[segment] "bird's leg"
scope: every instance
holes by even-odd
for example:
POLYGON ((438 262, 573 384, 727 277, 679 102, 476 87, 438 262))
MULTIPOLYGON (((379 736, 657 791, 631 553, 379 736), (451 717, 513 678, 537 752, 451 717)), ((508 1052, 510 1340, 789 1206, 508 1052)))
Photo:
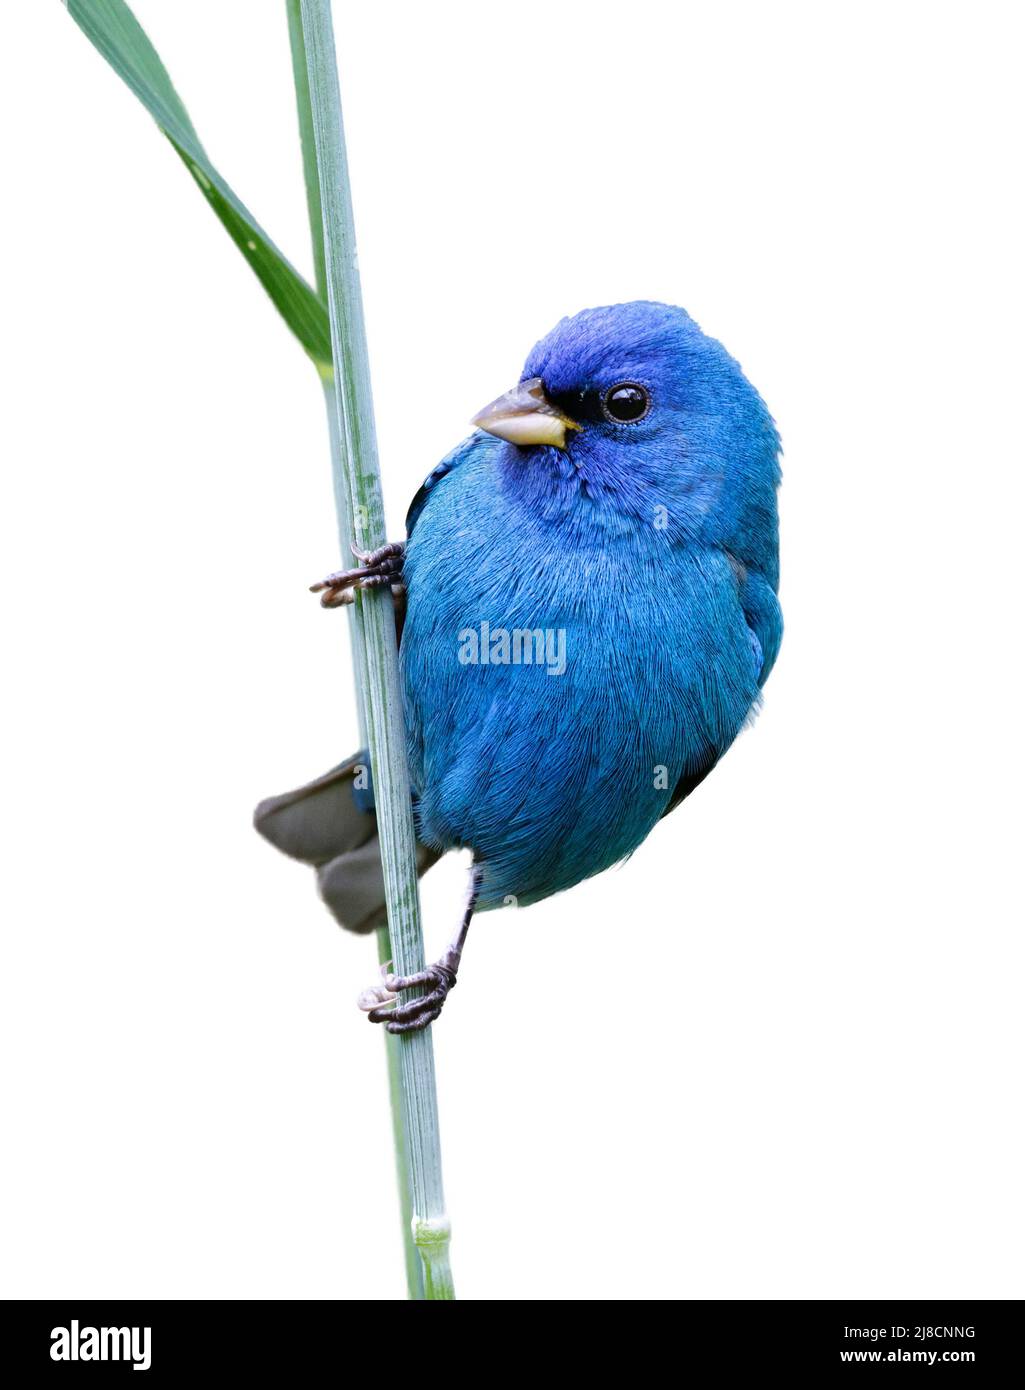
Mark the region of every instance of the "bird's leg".
POLYGON ((363 992, 358 1005, 366 1011, 371 1022, 384 1023, 388 1032, 398 1034, 416 1031, 426 1027, 439 1017, 448 994, 456 982, 462 951, 480 891, 482 871, 475 863, 471 870, 468 899, 457 934, 442 958, 421 971, 408 976, 396 976, 387 972, 387 966, 382 967, 382 985, 363 992), (416 987, 426 987, 425 992, 405 1003, 395 1003, 399 992, 416 987))
POLYGON ((321 593, 321 606, 331 608, 354 602, 354 590, 367 590, 386 585, 403 592, 402 575, 405 543, 399 542, 387 544, 371 552, 363 552, 352 546, 354 555, 362 563, 356 568, 334 572, 310 587, 310 592, 321 593))

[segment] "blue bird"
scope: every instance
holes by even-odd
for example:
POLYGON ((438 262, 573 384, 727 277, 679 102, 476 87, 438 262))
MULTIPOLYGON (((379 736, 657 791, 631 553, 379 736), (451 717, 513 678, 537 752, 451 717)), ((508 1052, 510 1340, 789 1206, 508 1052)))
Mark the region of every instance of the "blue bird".
MULTIPOLYGON (((473 856, 468 905, 446 956, 417 976, 389 976, 361 999, 371 1019, 398 1033, 423 1027, 437 1017, 453 984, 472 914, 509 904, 526 907, 622 861, 706 777, 754 713, 781 643, 782 619, 777 595, 779 439, 768 410, 733 358, 680 308, 647 301, 586 310, 560 322, 529 354, 519 384, 474 418, 475 431, 432 471, 409 507, 406 543, 388 545, 314 586, 328 607, 352 601, 354 590, 390 585, 405 607, 399 652, 421 872, 450 847, 469 847, 473 856), (416 986, 425 992, 403 1003, 400 993, 416 986)), ((307 787, 262 803, 255 816, 259 830, 283 851, 317 866, 321 893, 343 926, 366 931, 384 920, 382 877, 364 752, 307 787)))

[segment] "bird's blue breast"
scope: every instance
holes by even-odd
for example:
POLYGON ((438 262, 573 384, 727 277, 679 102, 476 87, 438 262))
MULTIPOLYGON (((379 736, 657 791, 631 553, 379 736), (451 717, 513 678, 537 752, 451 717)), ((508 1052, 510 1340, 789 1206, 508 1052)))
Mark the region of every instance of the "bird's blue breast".
POLYGON ((623 526, 597 509, 571 476, 552 486, 546 509, 529 504, 530 489, 508 485, 510 464, 523 465, 515 446, 478 435, 459 453, 458 465, 436 476, 409 541, 405 567, 408 607, 401 648, 412 771, 421 839, 436 847, 471 846, 484 868, 481 907, 537 901, 607 867, 634 850, 666 809, 680 780, 706 766, 729 747, 758 697, 758 665, 741 600, 742 582, 723 549, 682 544, 654 526, 623 526))

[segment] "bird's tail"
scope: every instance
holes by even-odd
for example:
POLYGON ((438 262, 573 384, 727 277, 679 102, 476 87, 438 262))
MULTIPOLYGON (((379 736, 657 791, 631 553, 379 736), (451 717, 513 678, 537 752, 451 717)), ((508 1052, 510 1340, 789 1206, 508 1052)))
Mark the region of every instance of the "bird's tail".
MULTIPOLYGON (((255 829, 286 855, 316 867, 319 893, 339 924, 350 931, 365 933, 386 923, 385 894, 372 787, 369 778, 369 754, 364 750, 331 771, 300 789, 262 800, 254 814, 255 829)), ((417 874, 422 875, 441 855, 417 842, 417 874)))

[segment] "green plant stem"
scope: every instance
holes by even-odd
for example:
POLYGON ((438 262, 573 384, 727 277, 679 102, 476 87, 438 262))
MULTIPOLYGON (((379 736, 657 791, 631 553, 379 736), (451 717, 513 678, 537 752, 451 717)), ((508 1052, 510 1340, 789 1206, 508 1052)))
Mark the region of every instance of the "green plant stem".
MULTIPOLYGON (((399 1210, 408 1295, 411 1300, 424 1300, 423 1264, 413 1239, 412 1218, 412 1190, 409 1166, 409 1151, 402 1095, 399 1038, 382 1030, 386 1053, 390 1108, 399 1202, 399 1210)), ((345 466, 335 404, 333 377, 325 377, 324 388, 340 544, 344 564, 353 538, 346 493, 339 485, 345 466)), ((348 625, 356 691, 361 747, 368 746, 368 733, 361 641, 352 617, 354 608, 348 607, 350 618, 348 625)), ((376 931, 378 960, 382 965, 393 960, 393 953, 388 925, 384 925, 376 931)), ((298 11, 298 0, 287 0, 290 9, 294 6, 298 11)))
MULTIPOLYGON (((418 1301, 425 1299, 424 1269, 423 1262, 413 1236, 413 1213, 408 1141, 404 1109, 400 1052, 400 1039, 393 1035, 384 1033, 390 1107, 399 1201, 399 1208, 408 1298, 418 1301)), ((392 947, 389 929, 385 926, 376 931, 379 963, 385 965, 392 961, 392 947)))
MULTIPOLYGON (((360 550, 384 544, 385 531, 368 358, 329 0, 300 0, 301 33, 306 55, 311 117, 323 219, 324 258, 334 371, 334 404, 339 448, 335 458, 336 496, 344 503, 360 550)), ((424 969, 413 825, 393 609, 390 594, 381 590, 357 593, 352 618, 360 656, 392 951, 396 973, 409 974, 424 969)), ((444 1203, 432 1038, 429 1028, 397 1038, 412 1195, 411 1231, 423 1264, 424 1296, 428 1300, 454 1298, 449 1258, 449 1224, 444 1203)))
MULTIPOLYGON (((286 7, 293 72, 317 293, 327 306, 327 292, 323 222, 305 44, 302 29, 300 0, 286 0, 286 7)), ((405 1117, 403 1112, 398 1038, 383 1031, 386 1058, 401 1230, 409 1299, 424 1299, 423 1266, 412 1235, 412 1199, 405 1117)), ((326 409, 342 562, 347 563, 353 536, 346 489, 341 486, 345 468, 335 402, 333 372, 321 371, 326 409)), ((350 607, 348 626, 355 679, 361 748, 367 746, 368 740, 361 647, 350 607)), ((376 933, 379 964, 387 964, 393 959, 389 929, 385 924, 376 933)))

